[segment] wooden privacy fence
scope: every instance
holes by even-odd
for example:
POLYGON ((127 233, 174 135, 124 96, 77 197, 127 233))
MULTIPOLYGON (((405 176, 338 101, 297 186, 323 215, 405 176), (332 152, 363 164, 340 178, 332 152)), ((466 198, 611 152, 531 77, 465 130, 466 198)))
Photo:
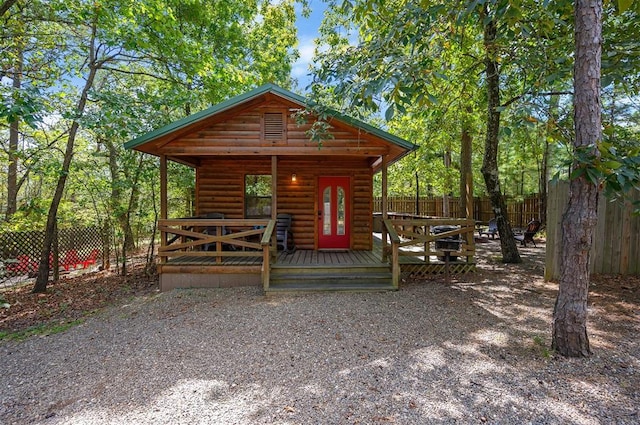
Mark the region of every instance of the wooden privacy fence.
MULTIPOLYGON (((601 194, 598 201, 598 222, 594 231, 593 242, 590 254, 590 269, 592 273, 634 275, 640 275, 640 216, 634 215, 631 202, 612 202, 608 200, 601 194)), ((560 267, 562 248, 562 236, 561 221, 568 198, 569 182, 559 182, 550 184, 547 218, 547 231, 545 280, 557 280, 560 276, 560 267)), ((631 201, 640 199, 640 192, 637 191, 630 196, 631 201)))
MULTIPOLYGON (((403 196, 399 197, 387 197, 387 212, 435 217, 444 217, 444 204, 443 197, 421 197, 416 201, 416 197, 403 196)), ((540 195, 530 195, 521 200, 506 198, 508 216, 512 226, 524 228, 531 219, 542 219, 544 215, 541 211, 543 203, 540 195)), ((475 197, 473 219, 485 223, 494 217, 489 197, 475 197)), ((466 218, 460 210, 460 201, 458 197, 449 197, 448 201, 451 218, 466 218)), ((374 212, 382 212, 382 198, 374 198, 373 203, 374 212)))
MULTIPOLYGON (((50 260, 50 267, 53 272, 60 269, 66 271, 79 268, 86 268, 103 260, 105 241, 104 231, 97 227, 60 229, 54 239, 50 260)), ((44 231, 26 231, 24 232, 8 232, 0 234, 0 260, 1 265, 0 277, 9 278, 22 275, 32 275, 37 272, 39 261, 44 240, 44 231)))

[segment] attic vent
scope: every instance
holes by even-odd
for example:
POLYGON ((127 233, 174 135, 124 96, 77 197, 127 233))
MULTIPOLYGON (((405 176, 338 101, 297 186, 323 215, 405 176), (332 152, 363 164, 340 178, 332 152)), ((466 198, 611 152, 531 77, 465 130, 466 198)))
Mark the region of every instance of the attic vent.
POLYGON ((283 113, 278 112, 276 113, 264 113, 264 140, 284 140, 284 126, 283 113))

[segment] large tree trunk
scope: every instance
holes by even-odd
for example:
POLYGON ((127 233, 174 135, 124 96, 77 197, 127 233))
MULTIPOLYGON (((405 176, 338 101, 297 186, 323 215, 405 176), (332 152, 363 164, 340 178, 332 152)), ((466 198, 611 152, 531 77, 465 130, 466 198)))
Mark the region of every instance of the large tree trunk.
MULTIPOLYGON (((70 166, 73 155, 75 140, 79 127, 79 122, 77 117, 73 122, 68 135, 67 142, 62 165, 53 198, 51 202, 48 214, 43 245, 41 253, 36 281, 32 292, 37 293, 46 292, 49 275, 49 258, 55 233, 58 209, 63 195, 70 166)), ((98 69, 95 56, 95 28, 94 26, 90 47, 89 73, 76 108, 76 116, 80 117, 83 115, 88 98, 89 92, 92 86, 98 69)))
POLYGON ((460 179, 460 209, 461 215, 465 218, 473 219, 473 185, 472 162, 472 138, 466 120, 463 123, 461 138, 460 179))
POLYGON ((487 125, 482 172, 495 216, 500 238, 503 263, 519 263, 521 260, 510 224, 508 220, 506 204, 502 195, 499 178, 497 159, 500 123, 500 77, 497 59, 497 52, 496 41, 497 29, 495 21, 491 19, 484 26, 485 63, 486 71, 487 98, 488 106, 487 125))
MULTIPOLYGON (((8 166, 7 175, 7 206, 4 219, 8 222, 17 210, 17 197, 19 188, 18 179, 18 166, 19 132, 20 120, 18 116, 14 121, 10 123, 9 132, 8 166)), ((24 53, 22 43, 18 43, 18 49, 16 61, 14 69, 12 86, 13 90, 17 92, 21 89, 22 82, 23 62, 24 53)))
MULTIPOLYGON (((118 158, 120 154, 117 148, 111 140, 103 140, 102 142, 108 151, 109 159, 109 166, 111 177, 111 187, 110 206, 112 215, 114 216, 124 236, 124 251, 133 251, 135 248, 135 242, 132 229, 129 219, 131 205, 125 209, 122 190, 124 186, 120 176, 123 171, 125 175, 130 181, 130 176, 127 170, 121 170, 118 164, 118 158)), ((136 190, 135 186, 132 190, 136 190)))
MULTIPOLYGON (((589 279, 589 255, 592 243, 593 230, 597 223, 597 210, 598 188, 596 184, 588 180, 584 174, 571 181, 568 204, 562 220, 562 250, 559 289, 554 311, 553 322, 552 347, 562 355, 572 357, 588 356, 591 352, 587 332, 587 306, 589 279)), ((595 155, 599 155, 595 146, 601 139, 600 71, 601 67, 602 23, 602 0, 575 0, 575 41, 576 49, 574 71, 574 117, 576 138, 574 144, 574 151, 579 148, 590 148, 595 155)), ((577 168, 584 165, 573 163, 577 168)))
POLYGON ((443 157, 443 161, 445 168, 446 172, 445 177, 445 186, 443 192, 442 200, 443 204, 443 217, 451 217, 450 206, 450 197, 449 192, 451 188, 450 173, 449 173, 451 166, 451 150, 447 147, 444 153, 443 157))
POLYGON ((539 189, 540 199, 539 214, 541 222, 546 225, 547 221, 548 187, 550 176, 549 162, 551 154, 551 145, 549 142, 551 134, 556 130, 558 119, 559 95, 552 95, 549 100, 548 117, 544 134, 543 133, 544 144, 543 155, 540 168, 539 181, 539 189))

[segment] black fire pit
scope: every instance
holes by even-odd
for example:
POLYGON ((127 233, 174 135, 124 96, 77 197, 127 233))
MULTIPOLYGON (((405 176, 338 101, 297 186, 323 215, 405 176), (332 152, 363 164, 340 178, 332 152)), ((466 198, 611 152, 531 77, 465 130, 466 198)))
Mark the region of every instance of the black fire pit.
MULTIPOLYGON (((436 239, 435 244, 436 250, 454 250, 459 251, 461 248, 462 240, 460 234, 448 236, 441 238, 436 239)), ((445 225, 438 226, 433 226, 431 230, 434 235, 436 235, 447 232, 452 231, 459 229, 459 226, 445 225)), ((457 255, 453 255, 449 252, 445 252, 444 256, 437 257, 442 261, 446 261, 448 256, 448 260, 454 261, 457 259, 457 255)))

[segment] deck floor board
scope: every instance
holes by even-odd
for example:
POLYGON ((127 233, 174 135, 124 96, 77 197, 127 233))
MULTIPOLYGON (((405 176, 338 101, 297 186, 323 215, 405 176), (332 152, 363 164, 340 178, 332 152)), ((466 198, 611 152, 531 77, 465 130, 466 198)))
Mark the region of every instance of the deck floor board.
MULTIPOLYGON (((281 265, 299 266, 310 265, 337 265, 341 266, 357 264, 382 264, 381 259, 378 253, 371 251, 340 251, 342 252, 328 251, 302 250, 299 249, 292 253, 279 252, 276 264, 281 265)), ((178 257, 172 258, 165 264, 174 265, 207 266, 208 265, 231 265, 235 266, 250 265, 258 265, 262 263, 262 257, 223 257, 219 263, 217 257, 199 257, 186 255, 178 257)))

